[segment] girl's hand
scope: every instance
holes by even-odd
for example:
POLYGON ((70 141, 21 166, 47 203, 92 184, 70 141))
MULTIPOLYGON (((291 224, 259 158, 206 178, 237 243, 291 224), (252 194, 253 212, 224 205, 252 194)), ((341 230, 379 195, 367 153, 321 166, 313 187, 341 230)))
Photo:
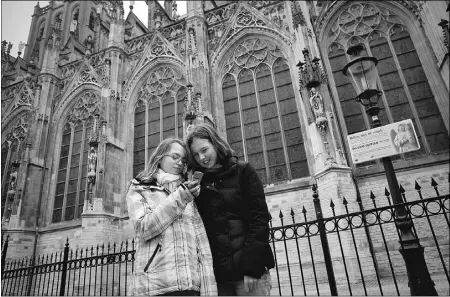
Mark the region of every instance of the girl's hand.
POLYGON ((188 181, 184 182, 184 184, 195 198, 196 197, 200 194, 200 185, 198 181, 196 180, 192 180, 194 181, 188 181))

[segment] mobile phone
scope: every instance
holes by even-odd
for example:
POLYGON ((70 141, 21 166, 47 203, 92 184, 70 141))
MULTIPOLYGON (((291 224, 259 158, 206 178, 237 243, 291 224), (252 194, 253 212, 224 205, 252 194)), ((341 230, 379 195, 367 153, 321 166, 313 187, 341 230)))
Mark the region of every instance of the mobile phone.
POLYGON ((199 171, 195 171, 193 174, 193 175, 192 179, 194 180, 198 180, 199 184, 200 183, 203 176, 203 173, 199 171))

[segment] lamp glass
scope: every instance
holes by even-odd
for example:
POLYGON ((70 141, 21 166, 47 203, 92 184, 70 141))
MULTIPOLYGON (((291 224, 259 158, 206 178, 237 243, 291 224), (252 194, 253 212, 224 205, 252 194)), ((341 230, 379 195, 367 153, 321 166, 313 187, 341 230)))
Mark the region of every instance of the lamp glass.
POLYGON ((360 57, 351 62, 347 69, 346 74, 349 78, 357 93, 360 94, 367 90, 373 90, 377 89, 376 59, 371 57, 360 57))
POLYGON ((97 15, 98 14, 100 14, 102 10, 102 5, 100 4, 98 4, 96 8, 97 15))

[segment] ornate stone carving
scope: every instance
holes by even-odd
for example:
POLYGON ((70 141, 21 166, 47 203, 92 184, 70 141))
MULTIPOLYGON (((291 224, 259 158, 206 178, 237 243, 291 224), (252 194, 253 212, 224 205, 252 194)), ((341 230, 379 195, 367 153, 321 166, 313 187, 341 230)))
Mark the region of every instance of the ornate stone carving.
POLYGON ((85 40, 84 42, 85 50, 85 55, 89 57, 93 53, 95 41, 90 34, 85 40))
POLYGON ((100 99, 99 95, 93 92, 89 91, 83 94, 78 100, 72 110, 68 117, 70 122, 75 122, 78 120, 86 120, 89 116, 94 116, 99 113, 100 106, 99 105, 100 99))
POLYGON ((318 90, 316 90, 313 86, 310 91, 310 96, 309 100, 311 109, 313 112, 316 122, 316 124, 326 121, 326 115, 325 115, 323 99, 321 95, 318 90))
POLYGON ((128 48, 128 51, 130 54, 145 49, 149 42, 152 40, 155 33, 153 31, 147 34, 130 40, 125 42, 128 48))
POLYGON ((181 21, 165 27, 160 30, 161 34, 167 39, 169 40, 171 39, 180 37, 185 35, 186 20, 182 20, 181 21))
POLYGON ((304 56, 305 62, 300 62, 296 65, 299 67, 299 83, 300 89, 317 87, 318 85, 327 83, 327 77, 320 64, 319 63, 320 59, 316 57, 311 60, 308 49, 304 49, 302 52, 304 56))
POLYGON ((88 158, 88 182, 93 183, 95 183, 96 170, 97 164, 97 154, 94 147, 92 147, 91 146, 90 151, 88 158))
POLYGON ((60 68, 60 74, 61 78, 63 78, 72 77, 76 72, 82 62, 82 60, 78 60, 71 63, 69 63, 61 67, 60 68))
POLYGON ((228 72, 230 73, 237 74, 243 68, 255 68, 261 63, 265 63, 271 66, 275 60, 280 57, 284 57, 277 45, 275 45, 265 40, 258 38, 247 38, 236 47, 233 54, 227 61, 224 66, 223 70, 223 74, 228 72))
POLYGON ((173 52, 169 48, 167 45, 161 38, 158 37, 153 40, 152 46, 151 44, 150 49, 144 55, 143 63, 144 65, 154 58, 161 56, 175 56, 173 52))
POLYGON ((293 1, 291 2, 293 25, 296 30, 298 27, 299 26, 307 26, 303 13, 299 5, 298 1, 293 1))
POLYGON ((285 7, 284 4, 286 3, 282 2, 275 5, 269 7, 265 7, 261 8, 261 12, 269 19, 272 21, 281 28, 285 29, 285 30, 289 31, 289 27, 286 21, 287 19, 285 7))
POLYGON ((164 94, 168 92, 172 93, 173 97, 174 97, 179 88, 186 84, 184 75, 183 75, 178 71, 174 69, 169 67, 161 66, 151 73, 148 78, 146 82, 139 90, 137 97, 139 101, 139 99, 150 102, 156 98, 162 98, 164 94))
POLYGON ((197 43, 195 30, 193 27, 189 27, 188 32, 189 39, 188 46, 188 51, 190 54, 194 54, 197 53, 197 43))
POLYGON ((210 12, 205 15, 206 23, 210 26, 211 26, 225 20, 229 19, 235 12, 235 11, 237 4, 232 2, 231 4, 224 6, 221 7, 210 12))
POLYGON ((356 3, 349 6, 349 7, 342 11, 330 30, 329 36, 332 42, 337 42, 346 48, 350 39, 355 36, 365 38, 374 31, 388 32, 391 27, 396 24, 404 24, 399 17, 387 8, 382 7, 369 3, 356 3))

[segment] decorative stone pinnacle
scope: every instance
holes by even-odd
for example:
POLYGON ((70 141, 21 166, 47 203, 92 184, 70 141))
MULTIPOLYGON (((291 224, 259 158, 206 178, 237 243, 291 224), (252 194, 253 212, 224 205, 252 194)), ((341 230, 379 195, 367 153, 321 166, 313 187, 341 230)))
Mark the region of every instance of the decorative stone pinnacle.
POLYGON ((309 89, 318 87, 321 84, 327 82, 326 75, 321 68, 319 63, 320 59, 315 57, 311 60, 309 53, 309 50, 305 48, 302 52, 303 53, 305 62, 300 61, 297 65, 299 68, 299 80, 300 90, 305 88, 309 89))

